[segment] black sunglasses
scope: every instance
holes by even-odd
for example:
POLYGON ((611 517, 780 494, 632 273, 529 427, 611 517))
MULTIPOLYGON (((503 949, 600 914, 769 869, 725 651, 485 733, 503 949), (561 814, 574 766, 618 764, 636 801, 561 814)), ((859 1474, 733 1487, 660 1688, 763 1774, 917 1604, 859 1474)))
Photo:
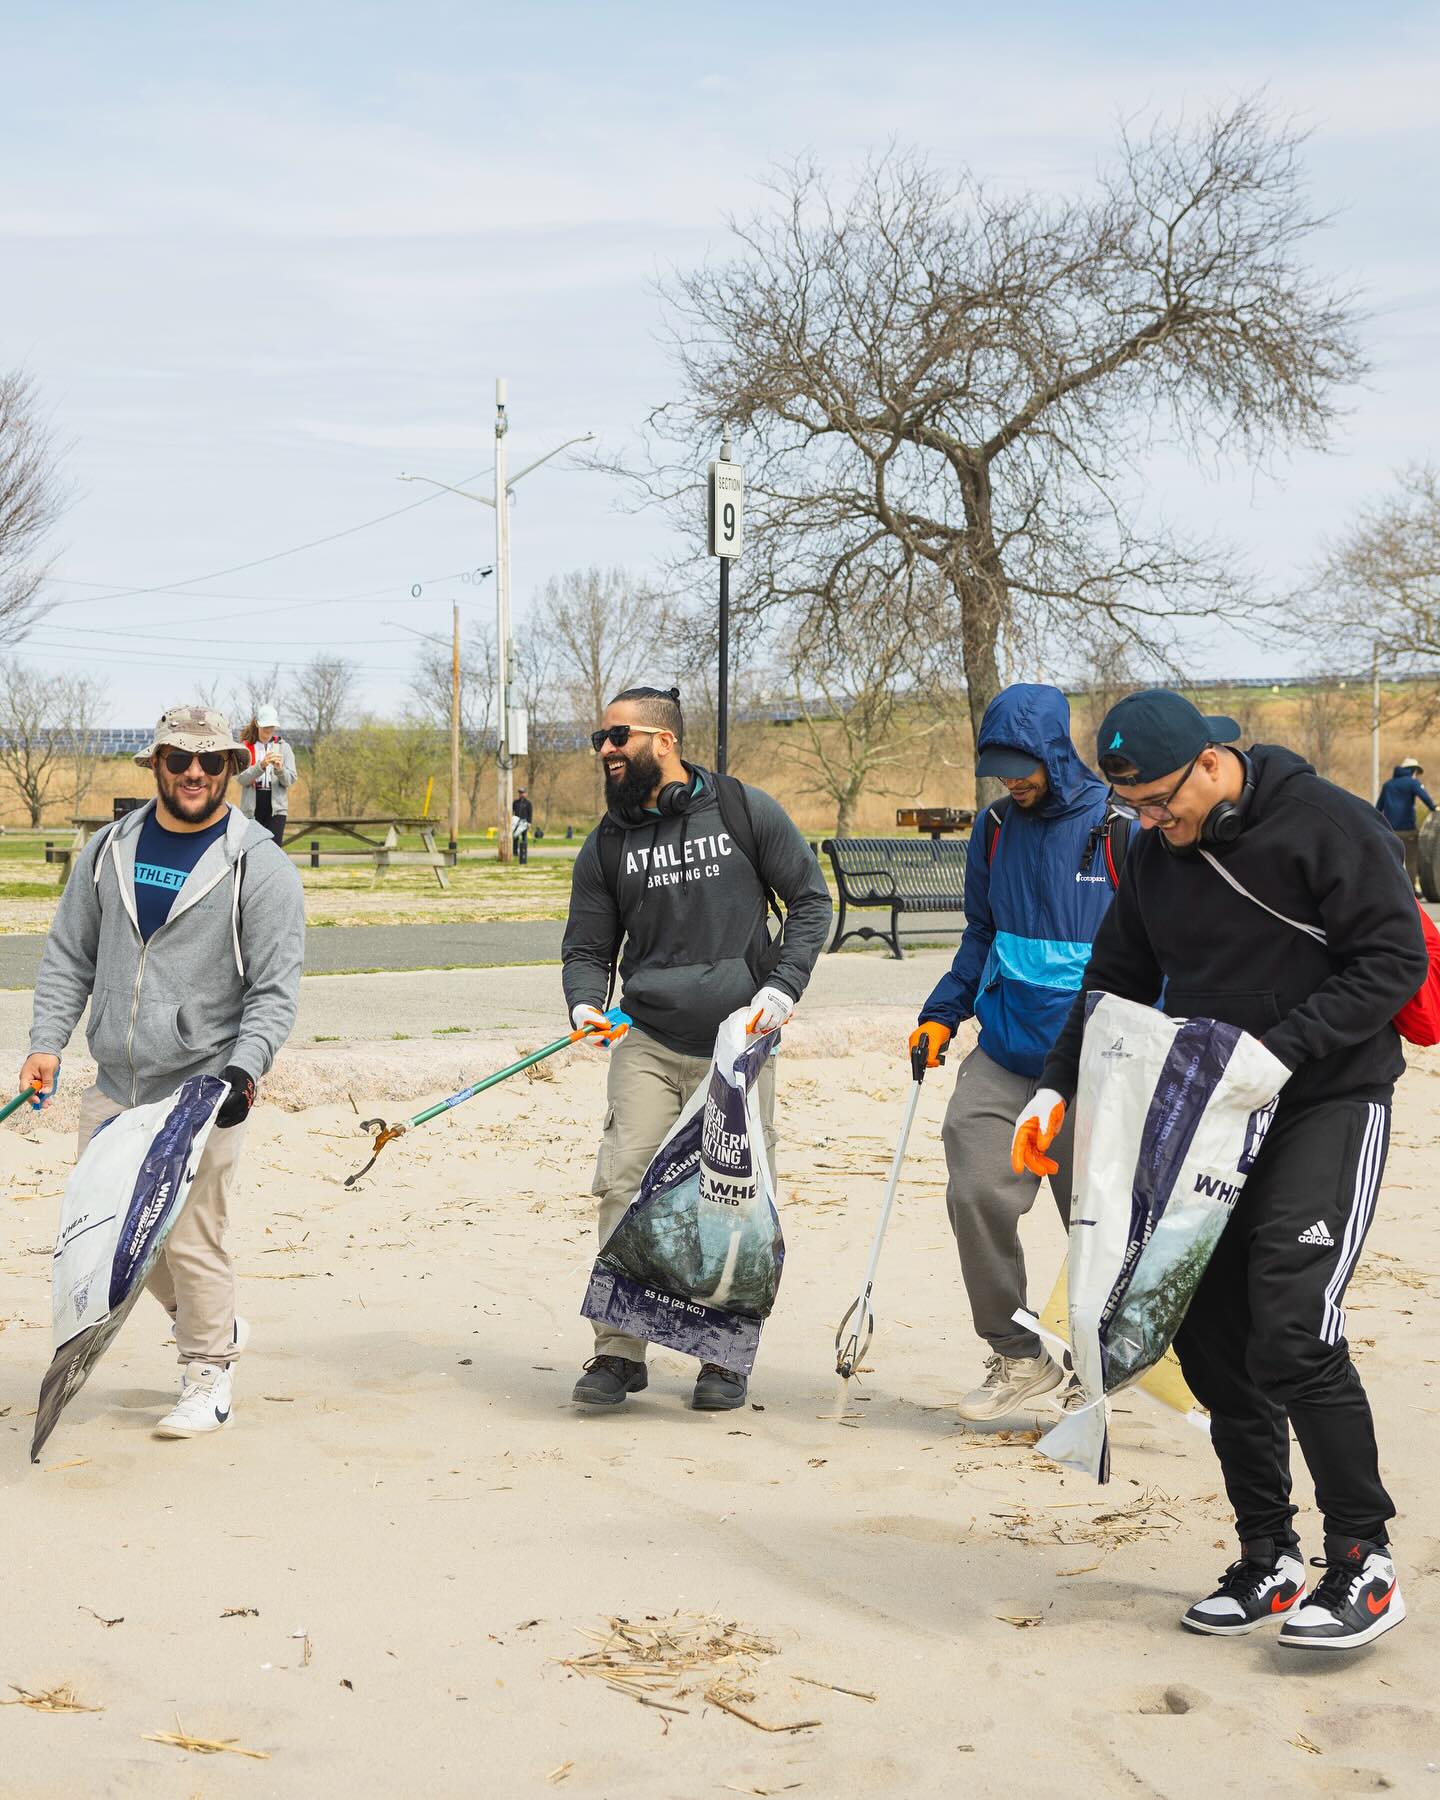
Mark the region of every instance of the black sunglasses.
POLYGON ((649 728, 636 725, 620 724, 607 728, 602 728, 591 733, 590 740, 595 753, 602 751, 608 740, 617 748, 623 747, 634 732, 650 735, 656 735, 665 728, 649 728))
POLYGON ((198 761, 202 772, 209 777, 217 776, 225 769, 230 759, 229 752, 212 752, 194 753, 176 749, 165 751, 163 759, 166 769, 173 775, 183 775, 188 771, 193 761, 198 761))

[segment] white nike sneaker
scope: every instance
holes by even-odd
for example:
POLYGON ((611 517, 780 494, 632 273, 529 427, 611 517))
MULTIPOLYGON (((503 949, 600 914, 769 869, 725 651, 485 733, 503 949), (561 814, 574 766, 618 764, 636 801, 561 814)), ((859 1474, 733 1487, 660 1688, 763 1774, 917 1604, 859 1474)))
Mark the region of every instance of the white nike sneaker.
MULTIPOLYGON (((247 1320, 237 1314, 234 1319, 232 1327, 232 1348, 234 1356, 239 1356, 247 1346, 251 1335, 251 1328, 247 1320)), ((188 1379, 188 1365, 182 1364, 179 1379, 179 1390, 182 1396, 188 1379)))
POLYGON ((958 1403, 957 1410, 961 1418, 977 1422, 994 1420, 1018 1411, 1028 1402, 1054 1390, 1064 1379, 1064 1371, 1043 1348, 1035 1358, 1009 1358, 996 1354, 988 1358, 986 1379, 980 1387, 966 1394, 958 1403))
POLYGON ((187 1365, 179 1403, 155 1426, 154 1435, 164 1438, 188 1438, 218 1430, 230 1420, 232 1408, 232 1380, 230 1370, 224 1366, 198 1362, 187 1365))

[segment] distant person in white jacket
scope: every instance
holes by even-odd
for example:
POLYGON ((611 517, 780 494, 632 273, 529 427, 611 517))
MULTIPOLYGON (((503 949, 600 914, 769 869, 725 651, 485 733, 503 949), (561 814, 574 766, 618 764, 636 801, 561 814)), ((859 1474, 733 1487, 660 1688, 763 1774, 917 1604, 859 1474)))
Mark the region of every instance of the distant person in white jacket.
POLYGON ((250 764, 237 774, 242 812, 269 831, 277 845, 282 845, 288 813, 289 790, 298 776, 293 749, 280 735, 278 711, 268 705, 259 707, 251 724, 242 734, 242 740, 250 746, 250 764))

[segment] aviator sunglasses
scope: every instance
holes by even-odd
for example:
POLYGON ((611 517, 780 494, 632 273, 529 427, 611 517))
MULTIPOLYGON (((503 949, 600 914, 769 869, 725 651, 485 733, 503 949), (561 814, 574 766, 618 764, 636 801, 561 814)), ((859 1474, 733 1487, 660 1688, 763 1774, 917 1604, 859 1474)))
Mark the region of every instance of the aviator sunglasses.
POLYGON ((163 759, 166 769, 175 776, 184 775, 189 769, 192 761, 198 761, 202 771, 206 776, 213 777, 219 775, 225 768, 230 759, 228 752, 212 752, 194 753, 176 749, 166 750, 163 759))
POLYGON ((609 740, 617 749, 625 746, 633 732, 637 732, 648 735, 656 735, 665 728, 652 728, 627 724, 619 724, 608 728, 602 728, 591 733, 590 739, 593 749, 597 754, 602 751, 609 740))

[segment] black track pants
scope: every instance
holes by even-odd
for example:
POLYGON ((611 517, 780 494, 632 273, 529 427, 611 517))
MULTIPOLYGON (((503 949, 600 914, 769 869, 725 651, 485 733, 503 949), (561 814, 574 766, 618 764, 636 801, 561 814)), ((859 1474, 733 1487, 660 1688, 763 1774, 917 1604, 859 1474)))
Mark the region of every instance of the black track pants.
POLYGON ((1343 1297, 1373 1215, 1389 1142, 1389 1102, 1342 1099, 1286 1110, 1283 1099, 1257 1160, 1174 1344, 1187 1381, 1212 1418, 1212 1436, 1241 1540, 1265 1538, 1294 1541, 1288 1426, 1293 1426, 1328 1533, 1383 1543, 1394 1507, 1380 1479, 1372 1413, 1344 1335, 1343 1297))

